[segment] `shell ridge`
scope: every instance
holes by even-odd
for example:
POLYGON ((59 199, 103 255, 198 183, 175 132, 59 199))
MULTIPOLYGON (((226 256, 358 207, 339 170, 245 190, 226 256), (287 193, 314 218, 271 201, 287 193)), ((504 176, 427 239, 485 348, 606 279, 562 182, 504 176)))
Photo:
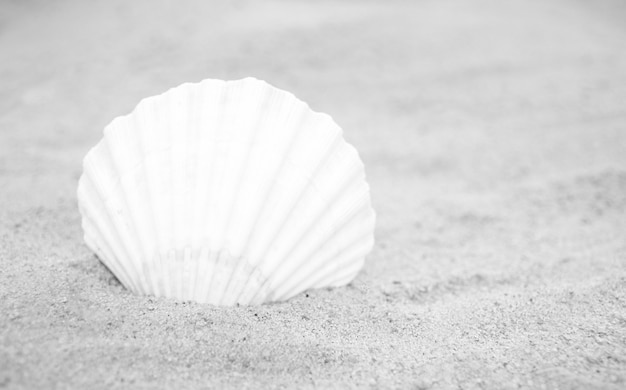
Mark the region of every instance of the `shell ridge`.
MULTIPOLYGON (((171 171, 172 196, 171 201, 171 236, 172 248, 177 248, 182 249, 185 241, 180 237, 184 235, 184 224, 181 220, 184 216, 186 200, 184 184, 184 166, 186 158, 184 151, 185 139, 187 135, 187 118, 184 101, 185 95, 182 88, 175 88, 169 96, 169 104, 170 114, 166 116, 168 118, 167 125, 167 132, 170 137, 170 142, 171 146, 170 152, 171 164, 173 168, 171 171)), ((180 267, 181 275, 178 276, 182 278, 182 267, 180 267)), ((178 249, 175 257, 179 258, 178 249)))
MULTIPOLYGON (((353 171, 348 171, 349 176, 339 184, 331 194, 330 198, 325 198, 320 194, 316 195, 321 199, 321 209, 316 210, 319 218, 311 219, 305 227, 299 231, 297 236, 292 241, 291 245, 275 263, 275 267, 279 265, 283 263, 285 259, 289 258, 309 235, 314 228, 324 221, 324 217, 328 215, 332 205, 337 199, 350 189, 355 179, 358 179, 360 172, 357 170, 353 171)), ((307 185, 304 192, 316 187, 316 180, 325 167, 328 160, 325 160, 319 170, 312 176, 307 185)), ((342 140, 339 136, 329 152, 328 158, 342 148, 342 140)), ((275 274, 275 268, 268 271, 268 273, 272 274, 277 282, 281 278, 280 274, 275 274)), ((301 204, 302 199, 299 199, 299 202, 290 213, 294 213, 301 204)), ((289 265, 291 268, 299 266, 292 261, 289 265)), ((306 255, 303 260, 307 258, 306 255)))
POLYGON ((223 299, 224 299, 226 283, 227 283, 226 278, 223 277, 226 270, 230 270, 232 267, 230 263, 229 254, 227 250, 223 250, 218 253, 218 257, 216 263, 217 268, 216 276, 221 276, 217 278, 217 283, 214 276, 214 288, 215 304, 219 305, 223 305, 223 299))
MULTIPOLYGON (((262 129, 268 119, 268 115, 261 109, 263 104, 270 95, 272 89, 262 88, 259 97, 255 103, 255 119, 248 124, 249 129, 245 130, 252 133, 251 140, 247 142, 243 160, 241 163, 239 174, 231 197, 233 200, 229 207, 226 220, 225 230, 227 239, 232 240, 236 232, 231 231, 234 214, 236 209, 235 205, 247 194, 242 194, 242 188, 245 181, 252 173, 253 169, 250 169, 252 151, 257 140, 260 137, 258 129, 262 129)), ((245 78, 244 81, 252 81, 245 78)), ((235 255, 240 254, 237 251, 235 255)), ((232 250, 235 248, 229 248, 232 250)))
POLYGON ((309 260, 314 253, 315 248, 323 248, 327 243, 336 233, 347 226, 362 208, 370 206, 364 203, 359 208, 351 209, 350 207, 343 211, 343 214, 339 214, 337 210, 346 207, 340 201, 354 193, 354 184, 359 184, 360 171, 352 171, 348 177, 343 181, 341 186, 337 186, 336 190, 329 199, 322 199, 322 204, 321 209, 318 213, 318 218, 312 220, 306 228, 306 229, 300 232, 289 251, 285 254, 281 262, 293 256, 295 251, 298 255, 299 262, 293 261, 289 262, 289 266, 285 266, 281 271, 276 273, 272 272, 275 276, 275 282, 279 285, 291 275, 296 270, 309 260), (304 253, 298 254, 297 252, 309 237, 316 239, 304 249, 304 253))
POLYGON ((182 300, 187 300, 191 291, 195 289, 193 278, 189 284, 185 283, 186 276, 191 272, 190 268, 197 264, 191 253, 191 238, 190 225, 184 222, 190 219, 193 192, 190 183, 195 182, 190 177, 191 166, 190 159, 194 155, 193 150, 198 147, 192 142, 191 134, 193 130, 192 122, 193 108, 190 104, 190 93, 194 91, 188 84, 175 89, 167 96, 169 100, 164 100, 165 106, 170 109, 162 131, 169 136, 170 151, 169 156, 171 160, 170 181, 172 188, 169 211, 171 209, 171 224, 167 225, 169 229, 168 238, 175 256, 169 256, 172 261, 172 271, 175 275, 177 293, 182 300))
MULTIPOLYGON (((196 103, 191 109, 191 122, 196 124, 194 127, 193 132, 197 141, 193 142, 190 139, 189 144, 193 146, 193 152, 195 159, 193 163, 193 173, 191 173, 189 179, 192 183, 192 188, 190 198, 187 207, 191 207, 188 213, 191 222, 190 225, 191 230, 188 239, 191 247, 200 249, 199 236, 197 226, 197 222, 200 216, 199 209, 199 193, 202 188, 200 184, 204 180, 200 180, 201 176, 200 171, 200 166, 202 155, 202 148, 204 140, 200 130, 205 124, 202 115, 202 103, 204 103, 204 87, 196 92, 196 99, 191 99, 196 103)), ((195 261, 197 265, 196 274, 200 271, 200 260, 195 261)), ((198 284, 196 276, 193 290, 197 292, 198 284)))
MULTIPOLYGON (((94 253, 97 258, 100 259, 106 258, 104 252, 102 248, 94 237, 95 236, 85 235, 84 240, 87 245, 94 253)), ((117 272, 121 271, 111 263, 106 263, 102 262, 103 264, 114 276, 118 281, 126 286, 127 284, 127 280, 122 281, 122 279, 117 275, 121 275, 117 272)))
POLYGON ((166 276, 170 276, 161 279, 163 283, 163 287, 165 292, 165 296, 176 298, 176 293, 174 284, 178 276, 172 268, 173 262, 172 257, 172 251, 171 249, 166 252, 159 255, 159 262, 161 267, 162 273, 166 276))
MULTIPOLYGON (((347 227, 351 225, 355 226, 357 231, 361 229, 365 230, 369 235, 369 228, 368 224, 362 224, 359 216, 367 212, 368 216, 370 207, 367 203, 351 213, 338 224, 327 230, 327 232, 315 247, 303 257, 304 262, 293 266, 284 273, 280 279, 275 280, 275 283, 285 289, 293 285, 297 286, 307 274, 303 269, 309 270, 312 268, 314 271, 320 267, 331 266, 326 263, 335 264, 339 262, 339 254, 333 251, 333 241, 342 241, 343 237, 351 231, 347 227), (324 251, 330 251, 332 255, 328 257, 335 259, 337 261, 329 262, 327 256, 316 257, 317 254, 324 251), (300 276, 296 277, 294 276, 300 271, 300 276), (287 280, 291 281, 288 283, 284 282, 287 280), (338 234, 340 231, 344 235, 338 234)), ((362 238, 359 234, 353 241, 357 242, 362 238)), ((279 287, 275 290, 280 291, 281 287, 279 287)), ((309 287, 313 286, 312 282, 309 287)))
POLYGON ((129 126, 132 130, 134 124, 131 118, 137 117, 133 115, 117 122, 117 128, 112 129, 109 133, 108 139, 116 137, 119 143, 124 145, 125 153, 114 157, 128 161, 124 165, 120 163, 116 164, 118 178, 117 182, 122 192, 126 211, 130 217, 129 222, 133 232, 136 236, 137 254, 136 262, 144 280, 143 285, 147 292, 153 293, 155 289, 153 280, 155 275, 149 261, 152 245, 151 225, 148 220, 150 212, 149 203, 144 200, 151 195, 146 185, 145 176, 140 174, 145 170, 146 163, 145 158, 132 158, 133 155, 144 156, 140 131, 129 131, 129 126))
POLYGON ((108 135, 105 138, 109 152, 113 162, 113 166, 117 173, 122 191, 117 191, 123 210, 129 213, 130 218, 126 218, 126 224, 128 231, 132 236, 127 238, 126 243, 131 251, 130 255, 130 259, 136 266, 139 271, 137 275, 140 283, 139 287, 145 294, 149 291, 145 273, 141 272, 143 240, 140 230, 137 226, 138 219, 136 208, 131 205, 127 183, 122 177, 124 172, 122 160, 124 156, 120 154, 111 153, 115 145, 114 143, 117 137, 124 138, 123 134, 129 134, 127 131, 122 132, 122 128, 118 127, 116 128, 110 128, 108 135))
MULTIPOLYGON (((104 215, 103 222, 108 225, 110 229, 103 228, 101 232, 107 231, 110 232, 109 236, 113 240, 106 240, 111 242, 113 253, 112 259, 106 259, 105 264, 107 262, 116 261, 121 264, 126 264, 130 267, 127 271, 128 275, 139 273, 134 263, 129 259, 130 255, 121 236, 117 223, 114 218, 114 213, 109 202, 105 198, 105 194, 102 193, 103 189, 96 184, 102 174, 98 171, 94 171, 95 160, 100 155, 102 148, 107 148, 106 144, 100 142, 97 146, 92 149, 95 154, 89 154, 85 157, 84 161, 87 167, 81 179, 84 188, 91 185, 94 194, 102 205, 101 210, 106 211, 102 213, 104 215), (122 260, 127 258, 127 262, 122 260)), ((140 291, 135 279, 130 277, 128 278, 132 283, 129 288, 134 291, 140 291)), ((88 202, 91 197, 87 195, 79 198, 83 203, 88 202)))
POLYGON ((195 230, 195 216, 194 210, 197 210, 199 181, 199 160, 198 155, 200 151, 200 142, 195 140, 202 140, 202 135, 199 129, 202 124, 201 117, 202 107, 199 103, 203 101, 197 97, 204 90, 197 90, 190 88, 189 91, 194 93, 193 98, 190 98, 189 111, 189 122, 194 125, 190 127, 186 144, 188 150, 186 154, 187 158, 187 187, 189 191, 189 198, 185 203, 187 220, 193 222, 187 226, 188 232, 186 239, 186 243, 192 250, 190 258, 193 263, 192 277, 190 278, 189 295, 190 300, 196 299, 200 281, 198 277, 201 265, 200 248, 196 247, 195 230))
POLYGON ((232 270, 226 283, 225 284, 221 304, 231 305, 237 302, 235 299, 239 297, 232 297, 228 300, 229 295, 228 293, 242 286, 240 276, 245 275, 244 270, 245 270, 246 260, 243 256, 236 257, 232 266, 232 270))
POLYGON ((211 110, 215 111, 214 117, 210 117, 212 127, 208 128, 213 138, 208 137, 207 144, 211 149, 209 164, 209 173, 206 180, 207 184, 205 188, 206 192, 206 196, 205 203, 202 208, 201 226, 200 230, 206 233, 211 251, 219 251, 220 247, 216 243, 217 238, 215 232, 216 228, 217 210, 221 207, 220 200, 220 185, 223 178, 223 173, 220 169, 219 159, 223 153, 224 138, 223 133, 225 133, 224 124, 227 119, 226 111, 219 109, 228 99, 228 82, 221 82, 219 88, 215 92, 210 95, 211 99, 209 102, 212 106, 207 107, 207 111, 211 110))
MULTIPOLYGON (((251 146, 257 138, 259 132, 254 132, 254 119, 250 128, 244 131, 252 133, 252 141, 248 146, 242 162, 240 163, 241 165, 239 174, 230 197, 232 200, 229 205, 226 215, 225 224, 223 228, 225 232, 225 247, 228 248, 231 239, 230 226, 233 216, 235 205, 240 198, 241 194, 240 193, 244 179, 246 178, 249 170, 251 146)), ((228 279, 225 284, 224 290, 226 291, 231 288, 231 284, 234 278, 239 277, 239 273, 242 261, 246 261, 243 255, 240 254, 237 261, 233 264, 233 272, 231 272, 228 279)), ((259 117, 263 116, 263 110, 257 110, 255 118, 259 122, 259 117)), ((240 89, 245 90, 244 85, 242 85, 240 89)), ((258 101, 254 104, 259 105, 258 101)), ((260 99, 258 100, 262 102, 264 100, 260 99)), ((233 255, 229 253, 233 257, 238 257, 233 255)), ((265 95, 264 91, 260 91, 265 95)), ((225 292, 224 295, 228 296, 225 292)))
MULTIPOLYGON (((326 283, 319 283, 326 278, 341 269, 341 267, 348 266, 350 262, 341 262, 317 261, 314 263, 309 263, 312 265, 305 271, 309 271, 308 276, 304 275, 312 280, 308 287, 301 287, 299 282, 303 276, 294 279, 290 284, 282 289, 279 294, 277 293, 277 299, 284 300, 296 295, 311 288, 318 288, 326 283)), ((365 246, 360 241, 371 236, 371 232, 365 228, 365 233, 358 235, 341 249, 341 251, 330 256, 338 259, 344 254, 355 248, 359 249, 358 254, 354 256, 355 258, 364 257, 365 249, 372 245, 368 242, 365 246), (363 245, 363 249, 358 246, 363 245)), ((360 267, 358 267, 355 273, 352 277, 356 276, 360 267)), ((296 273, 301 270, 295 270, 296 273)))
POLYGON ((206 263, 207 267, 207 274, 208 276, 206 284, 203 287, 202 292, 203 292, 202 296, 206 297, 205 302, 212 304, 217 304, 214 299, 216 294, 212 293, 215 285, 214 281, 217 273, 216 271, 218 263, 219 256, 219 252, 213 251, 208 247, 208 259, 206 263))
POLYGON ((142 175, 145 179, 145 194, 146 198, 144 204, 147 210, 146 214, 151 221, 147 224, 151 232, 147 235, 152 238, 152 243, 146 243, 147 247, 144 255, 145 267, 150 270, 150 278, 152 294, 159 295, 159 284, 158 282, 161 278, 156 267, 150 266, 148 261, 153 259, 158 248, 157 244, 158 240, 158 211, 155 206, 156 199, 153 195, 153 190, 155 187, 154 177, 148 168, 148 157, 154 152, 149 149, 149 145, 146 138, 148 136, 149 124, 144 122, 142 114, 144 110, 148 109, 147 104, 142 101, 135 109, 136 115, 133 115, 133 120, 137 129, 138 144, 144 157, 141 165, 142 175))
MULTIPOLYGON (((94 252, 94 256, 99 259, 107 258, 102 248, 94 237, 95 236, 85 235, 83 238, 88 247, 94 252)), ((125 286, 127 285, 127 280, 123 280, 119 277, 120 273, 117 273, 121 270, 113 265, 115 264, 102 262, 104 266, 117 280, 125 286)))
MULTIPOLYGON (((335 263, 336 265, 335 274, 339 273, 344 268, 350 266, 350 258, 360 258, 364 259, 367 254, 371 251, 374 243, 374 237, 372 229, 375 221, 375 216, 371 208, 365 210, 361 210, 359 217, 355 222, 355 226, 354 233, 345 241, 352 242, 355 245, 346 245, 336 256, 337 261, 335 263)), ((339 275, 335 277, 338 279, 343 278, 343 276, 339 275)))
POLYGON ((160 252, 156 251, 151 259, 153 263, 151 267, 155 268, 154 274, 156 275, 155 285, 157 286, 155 293, 156 296, 167 296, 167 292, 168 290, 166 284, 163 279, 165 275, 168 275, 164 271, 165 267, 163 263, 163 257, 160 252))
MULTIPOLYGON (((249 252, 251 239, 269 204, 269 199, 272 194, 272 190, 275 184, 275 180, 272 184, 267 187, 263 195, 263 199, 260 204, 262 205, 258 210, 253 220, 251 229, 249 230, 248 241, 247 239, 248 244, 243 248, 242 253, 247 257, 252 257, 249 252)), ((296 142, 298 136, 298 132, 293 132, 287 144, 284 152, 280 161, 276 166, 273 172, 274 176, 278 173, 288 157, 288 150, 290 150, 296 142)), ((298 115, 297 123, 300 124, 304 121, 306 112, 302 110, 298 110, 299 114, 298 115)))
MULTIPOLYGON (((268 261, 266 257, 267 253, 272 245, 280 235, 290 215, 297 206, 306 191, 308 184, 303 186, 298 193, 293 203, 286 213, 282 217, 278 227, 259 257, 260 259, 260 265, 264 271, 264 274, 269 276, 266 282, 271 285, 272 273, 276 266, 277 265, 270 264, 270 268, 266 269, 263 265, 267 265, 268 261)), ((323 167, 323 162, 333 149, 335 143, 339 142, 341 138, 339 134, 335 134, 331 147, 325 150, 324 157, 319 160, 312 175, 313 176, 323 167)), ((288 158, 284 161, 288 163, 288 158)), ((281 165, 285 167, 285 164, 281 165)))
MULTIPOLYGON (((95 227, 95 223, 93 218, 86 217, 82 219, 81 225, 85 232, 84 239, 88 247, 94 251, 96 255, 103 263, 118 279, 122 284, 131 286, 127 272, 123 265, 117 262, 107 262, 103 259, 111 258, 112 251, 105 240, 101 240, 97 239, 99 228, 95 227), (91 231, 95 231, 92 233, 88 233, 91 231)), ((85 209, 82 213, 88 213, 85 209)))
MULTIPOLYGON (((259 266, 261 259, 254 260, 250 258, 249 249, 250 239, 258 224, 268 204, 268 199, 272 193, 272 185, 269 184, 262 195, 263 198, 260 203, 260 207, 257 208, 251 222, 251 226, 244 241, 248 243, 241 249, 241 256, 247 258, 250 265, 252 267, 260 273, 263 280, 267 279, 263 272, 259 266)), ((297 116, 296 122, 299 126, 304 120, 306 111, 302 110, 300 102, 291 98, 286 99, 281 95, 282 105, 285 101, 289 101, 292 105, 291 112, 295 111, 297 116)), ((297 132, 290 132, 291 136, 285 148, 280 161, 272 172, 274 174, 279 171, 286 160, 288 156, 288 152, 295 143, 298 135, 297 132)), ((237 293, 236 302, 246 290, 244 287, 237 293)), ((246 280, 246 284, 255 275, 251 272, 246 280)), ((270 92, 275 93, 278 92, 274 87, 270 92)), ((289 118, 285 118, 284 122, 288 124, 289 118)))
POLYGON ((167 134, 170 147, 168 155, 170 166, 168 182, 172 187, 167 193, 165 210, 170 211, 167 213, 167 238, 169 250, 168 260, 169 270, 172 276, 170 280, 175 283, 171 287, 176 297, 182 300, 182 291, 184 263, 177 249, 179 242, 179 232, 181 229, 180 222, 178 217, 182 210, 180 208, 180 194, 182 189, 180 182, 180 165, 182 158, 179 153, 180 141, 178 142, 177 121, 182 119, 179 108, 180 103, 179 98, 180 88, 173 88, 169 94, 165 95, 163 103, 165 104, 169 111, 163 124, 163 132, 167 134))
POLYGON ((240 279, 235 287, 230 287, 230 292, 233 294, 232 303, 240 303, 247 304, 252 298, 246 297, 246 301, 241 301, 242 295, 250 285, 250 281, 253 280, 254 282, 253 286, 256 287, 255 295, 259 293, 267 295, 268 291, 263 287, 265 282, 268 278, 259 267, 250 262, 249 258, 242 255, 238 257, 237 268, 240 272, 233 273, 235 276, 246 275, 244 279, 240 279))
MULTIPOLYGON (((224 160, 228 161, 230 153, 230 148, 220 149, 224 148, 224 144, 228 142, 228 137, 226 140, 220 139, 224 132, 224 122, 227 116, 226 110, 219 110, 218 119, 215 129, 216 129, 216 149, 212 161, 213 166, 212 177, 214 185, 210 186, 209 192, 210 198, 207 202, 209 205, 209 216, 207 219, 210 223, 208 228, 212 251, 219 251, 222 243, 219 235, 220 211, 221 213, 223 194, 223 183, 225 179, 226 169, 218 169, 223 167, 219 165, 218 157, 220 157, 221 153, 225 153, 224 160)), ((217 103, 223 106, 233 97, 229 96, 231 92, 226 84, 222 89, 217 103)))
MULTIPOLYGON (((226 213, 224 202, 228 202, 229 198, 226 192, 227 188, 226 184, 230 173, 223 165, 218 172, 218 180, 215 189, 215 194, 216 198, 213 219, 214 217, 212 236, 215 241, 215 250, 219 250, 224 247, 226 236, 223 228, 225 223, 226 213)), ((219 130, 218 134, 224 135, 224 120, 232 118, 231 105, 232 100, 236 97, 239 92, 236 88, 232 88, 232 84, 228 85, 224 90, 221 101, 224 115, 220 116, 219 130)), ((223 163, 231 162, 233 152, 232 141, 233 134, 230 132, 225 135, 226 139, 222 140, 223 154, 224 152, 223 163)))
MULTIPOLYGON (((218 143, 214 140, 218 140, 218 134, 222 127, 223 112, 217 109, 217 113, 213 114, 212 110, 223 94, 224 83, 219 83, 219 89, 216 88, 214 92, 208 89, 203 91, 203 103, 207 105, 205 111, 209 111, 211 116, 203 117, 203 126, 206 126, 207 132, 211 133, 207 135, 206 144, 207 150, 200 150, 198 151, 209 157, 203 160, 208 171, 205 177, 200 178, 200 182, 202 183, 201 192, 198 197, 201 200, 199 209, 196 213, 197 217, 194 222, 195 229, 199 230, 199 245, 201 245, 203 236, 207 235, 207 240, 210 246, 212 238, 210 235, 211 229, 208 224, 211 220, 213 211, 211 202, 215 195, 214 185, 216 180, 216 160, 218 153, 218 143), (211 134, 214 138, 212 141, 211 134)), ((197 145, 199 147, 205 145, 197 145)))
MULTIPOLYGON (((115 139, 118 135, 118 129, 126 117, 118 117, 116 121, 105 128, 104 132, 104 136, 94 157, 94 164, 97 166, 103 165, 101 172, 108 177, 109 184, 112 188, 107 193, 103 187, 107 184, 103 182, 100 192, 102 201, 110 211, 113 211, 111 220, 116 232, 120 231, 120 225, 124 226, 127 232, 133 234, 130 221, 126 218, 120 219, 124 211, 128 211, 128 206, 126 203, 124 192, 126 180, 125 175, 121 175, 120 163, 121 155, 113 152, 115 148, 116 143, 115 139)), ((128 245, 129 242, 137 242, 122 234, 117 234, 120 240, 120 244, 124 249, 126 259, 133 267, 134 271, 138 276, 141 272, 140 267, 136 260, 135 253, 141 251, 134 245, 128 245)), ((138 284, 137 288, 142 288, 138 284)))
MULTIPOLYGON (((311 231, 327 214, 334 202, 351 189, 354 182, 358 180, 361 173, 358 169, 353 169, 345 168, 344 171, 346 176, 339 180, 339 185, 335 186, 333 191, 326 195, 317 188, 320 183, 319 177, 327 167, 331 157, 336 154, 340 153, 345 145, 341 137, 337 137, 328 152, 325 158, 321 160, 321 165, 311 176, 306 185, 304 192, 308 193, 315 188, 316 197, 321 201, 315 210, 319 218, 313 219, 298 234, 297 239, 293 240, 289 250, 285 252, 280 260, 283 260, 293 254, 293 251, 299 246, 302 241, 311 231)), ((294 207, 290 214, 297 211, 298 207, 302 205, 303 198, 299 198, 298 202, 294 207)))
POLYGON ((202 287, 203 281, 206 281, 206 264, 208 260, 209 255, 207 247, 202 247, 197 250, 197 259, 196 257, 197 271, 195 277, 194 287, 193 294, 194 300, 203 303, 204 301, 202 297, 202 287))
MULTIPOLYGON (((226 287, 231 293, 236 294, 233 301, 238 302, 241 296, 246 290, 245 286, 253 277, 258 280, 260 274, 262 279, 266 279, 258 266, 253 264, 247 253, 247 245, 236 252, 239 259, 237 270, 245 269, 248 275, 242 284, 240 280, 236 287, 230 287, 231 279, 226 287), (232 291, 233 288, 237 289, 232 291)), ((263 199, 256 208, 250 209, 255 213, 251 221, 247 221, 252 225, 245 234, 244 242, 245 243, 256 226, 265 207, 267 198, 271 192, 271 186, 268 186, 262 195, 263 199)), ((251 162, 250 153, 248 153, 237 188, 236 203, 242 200, 247 194, 242 194, 242 183, 252 174, 259 173, 250 167, 251 162)), ((254 127, 261 130, 270 120, 275 120, 273 112, 271 116, 266 110, 260 109, 254 127)), ((262 95, 259 100, 259 109, 278 91, 274 88, 268 88, 265 82, 262 95)), ((288 142, 287 146, 282 154, 281 163, 277 164, 276 169, 280 169, 280 165, 287 155, 291 145, 295 142, 295 135, 293 135, 288 142)), ((233 214, 234 206, 229 215, 226 230, 230 233, 234 218, 233 214)), ((260 131, 256 131, 252 138, 249 149, 251 150, 256 141, 259 136, 260 131)), ((286 104, 284 96, 280 96, 281 104, 286 104)), ((234 273, 231 277, 238 276, 238 273, 234 273)))
POLYGON ((355 278, 363 263, 365 258, 365 254, 371 249, 374 240, 370 240, 360 243, 355 242, 371 236, 364 234, 363 236, 356 238, 352 246, 344 248, 341 255, 347 260, 337 264, 334 264, 334 268, 320 269, 317 278, 317 282, 313 285, 317 288, 324 286, 332 287, 336 287, 347 284, 355 278), (355 264, 355 258, 360 260, 355 264))
MULTIPOLYGON (((277 197, 275 191, 280 190, 281 180, 278 179, 287 174, 291 165, 289 157, 296 145, 304 135, 302 131, 294 132, 294 137, 290 144, 290 148, 285 150, 285 155, 278 167, 268 196, 268 200, 264 206, 264 210, 271 214, 275 211, 268 207, 277 205, 272 201, 272 196, 277 197)), ((289 216, 289 209, 283 214, 279 222, 269 236, 258 238, 256 240, 262 239, 262 247, 256 256, 261 265, 269 249, 279 234, 284 221, 289 216)), ((304 124, 311 120, 314 114, 309 111, 303 111, 303 114, 298 123, 304 127, 304 124)), ((295 207, 306 186, 302 186, 299 191, 291 201, 291 208, 295 207)), ((260 230, 260 233, 265 233, 265 230, 260 230)), ((266 216, 262 213, 259 217, 266 216)))
POLYGON ((87 246, 95 252, 97 256, 110 271, 116 275, 120 281, 125 282, 124 285, 134 291, 138 291, 133 279, 129 276, 130 272, 128 268, 123 263, 118 261, 115 252, 107 242, 106 237, 111 235, 102 232, 106 229, 95 227, 92 229, 87 226, 94 226, 96 222, 91 222, 88 217, 83 220, 82 226, 85 230, 84 238, 87 246), (101 235, 105 238, 101 240, 100 251, 93 247, 97 241, 96 236, 101 235), (94 233, 89 233, 90 229, 94 233), (114 271, 118 269, 119 273, 114 271))
MULTIPOLYGON (((346 260, 340 264, 335 272, 335 278, 328 281, 329 286, 336 287, 347 284, 354 279, 363 265, 366 256, 365 254, 370 252, 374 243, 370 235, 370 240, 369 240, 356 250, 354 250, 355 254, 350 257, 346 256, 346 260), (354 260, 359 260, 358 262, 354 260)), ((365 234, 362 238, 368 238, 365 234)))

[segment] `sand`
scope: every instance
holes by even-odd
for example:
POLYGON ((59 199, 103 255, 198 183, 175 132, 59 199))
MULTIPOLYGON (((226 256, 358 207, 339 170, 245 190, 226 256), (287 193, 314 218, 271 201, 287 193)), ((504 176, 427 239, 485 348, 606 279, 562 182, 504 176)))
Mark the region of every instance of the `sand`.
POLYGON ((268 1, 190 2, 185 8, 175 1, 61 1, 3 1, 0 15, 0 388, 216 388, 621 389, 626 387, 626 8, 619 0, 474 1, 268 1), (83 156, 100 138, 103 127, 116 116, 128 113, 139 100, 182 83, 207 78, 235 79, 253 75, 292 92, 316 109, 333 115, 364 160, 378 217, 375 247, 358 277, 348 287, 311 291, 282 304, 226 308, 133 295, 120 284, 83 243, 75 193, 83 156))

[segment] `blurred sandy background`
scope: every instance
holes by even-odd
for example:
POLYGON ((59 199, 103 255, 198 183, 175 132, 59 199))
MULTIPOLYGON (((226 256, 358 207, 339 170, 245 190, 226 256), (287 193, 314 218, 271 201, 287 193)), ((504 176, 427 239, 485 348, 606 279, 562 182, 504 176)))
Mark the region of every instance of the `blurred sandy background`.
POLYGON ((5 1, 0 2, 0 388, 204 388, 328 388, 501 389, 516 388, 621 389, 626 388, 626 2, 616 0, 474 1, 93 1, 5 1), (347 288, 313 291, 287 302, 257 307, 221 308, 131 295, 84 246, 75 193, 83 155, 99 140, 103 128, 113 117, 128 113, 140 99, 185 82, 211 78, 235 79, 252 75, 293 93, 316 109, 333 115, 364 160, 378 217, 377 243, 360 276, 347 288))

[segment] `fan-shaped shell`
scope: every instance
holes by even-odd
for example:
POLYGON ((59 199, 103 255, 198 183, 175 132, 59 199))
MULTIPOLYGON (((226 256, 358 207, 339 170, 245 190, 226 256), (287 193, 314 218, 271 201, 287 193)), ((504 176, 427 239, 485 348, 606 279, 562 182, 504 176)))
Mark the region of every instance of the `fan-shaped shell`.
POLYGON ((196 84, 184 84, 160 95, 143 99, 131 114, 114 119, 105 129, 103 139, 86 155, 78 189, 78 198, 86 243, 125 286, 134 292, 221 305, 254 304, 287 299, 307 289, 343 285, 355 278, 372 246, 375 220, 362 163, 356 150, 343 139, 341 130, 328 115, 315 112, 291 94, 252 78, 235 81, 206 80, 196 84))

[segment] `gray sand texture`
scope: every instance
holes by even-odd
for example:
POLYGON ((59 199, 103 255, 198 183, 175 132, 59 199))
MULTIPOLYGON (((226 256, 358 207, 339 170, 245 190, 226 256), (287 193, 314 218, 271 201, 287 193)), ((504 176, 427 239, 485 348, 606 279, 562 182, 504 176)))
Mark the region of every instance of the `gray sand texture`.
POLYGON ((626 389, 626 4, 617 0, 320 1, 9 1, 0 3, 0 389, 181 388, 619 389, 626 389), (376 244, 359 276, 347 287, 309 291, 286 302, 250 307, 219 307, 134 295, 124 288, 84 244, 75 194, 84 154, 101 138, 103 127, 115 117, 130 112, 139 100, 183 83, 207 78, 238 79, 249 75, 265 80, 333 116, 364 161, 377 216, 376 244))

